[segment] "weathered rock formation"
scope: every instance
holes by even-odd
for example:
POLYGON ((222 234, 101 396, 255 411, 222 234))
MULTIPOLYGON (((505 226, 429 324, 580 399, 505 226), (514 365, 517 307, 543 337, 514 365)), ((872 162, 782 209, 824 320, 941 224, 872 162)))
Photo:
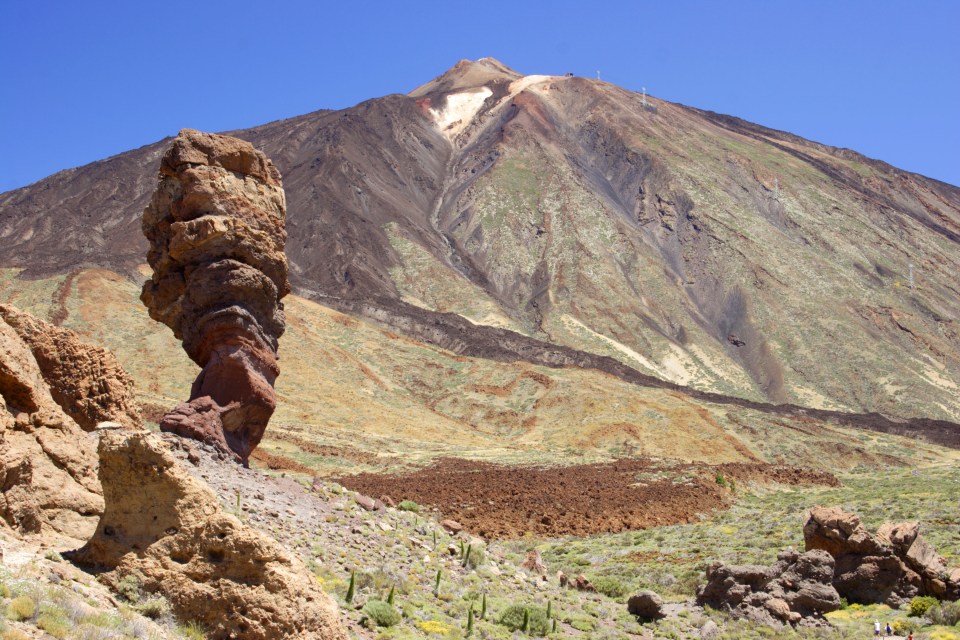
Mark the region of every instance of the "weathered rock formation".
POLYGON ((697 603, 730 612, 734 616, 772 625, 788 623, 793 625, 816 624, 822 622, 822 614, 839 609, 840 597, 833 585, 834 561, 831 555, 820 549, 800 554, 794 551, 786 551, 779 554, 777 562, 772 566, 747 565, 737 566, 717 563, 707 568, 707 584, 698 590, 697 603))
POLYGON ((85 343, 71 330, 54 325, 7 305, 0 305, 0 316, 30 348, 54 401, 85 431, 93 431, 101 422, 114 422, 129 428, 142 427, 142 417, 133 393, 133 381, 112 353, 103 348, 85 343))
POLYGON ((181 467, 160 436, 142 431, 104 431, 99 445, 100 465, 99 476, 104 490, 105 510, 95 534, 83 548, 68 554, 74 562, 107 570, 100 578, 113 587, 125 576, 135 575, 145 592, 162 592, 180 620, 195 620, 204 626, 208 638, 282 639, 345 639, 334 602, 321 591, 305 566, 269 537, 254 530, 222 510, 215 494, 181 467))
POLYGON ((54 400, 35 357, 13 326, 0 317, 0 524, 5 524, 23 534, 56 534, 83 539, 92 533, 104 506, 96 474, 97 464, 94 437, 83 432, 77 424, 54 400))
POLYGON ((806 549, 821 549, 831 554, 837 562, 833 583, 840 594, 851 602, 866 603, 886 603, 895 607, 917 595, 931 595, 941 599, 955 600, 960 598, 960 569, 949 570, 944 559, 920 536, 918 523, 883 524, 876 535, 870 534, 855 514, 845 512, 839 508, 814 507, 803 529, 806 549))
POLYGON ((149 242, 148 260, 154 274, 144 285, 141 297, 152 317, 170 327, 190 357, 203 369, 192 386, 189 402, 179 405, 161 420, 161 429, 215 444, 245 462, 260 440, 277 403, 273 386, 279 371, 277 360, 278 340, 285 328, 281 299, 290 291, 285 253, 285 197, 279 172, 269 160, 246 141, 185 129, 179 134, 161 161, 159 184, 143 214, 143 230, 149 242))

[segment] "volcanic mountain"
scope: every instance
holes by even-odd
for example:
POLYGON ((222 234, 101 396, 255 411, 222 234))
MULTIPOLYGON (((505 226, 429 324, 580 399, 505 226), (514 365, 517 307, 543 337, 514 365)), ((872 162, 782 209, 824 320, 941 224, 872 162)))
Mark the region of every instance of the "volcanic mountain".
MULTIPOLYGON (((894 420, 927 417, 952 434, 960 415, 960 189, 859 155, 726 116, 668 102, 580 76, 523 76, 491 58, 460 62, 444 74, 405 95, 383 96, 340 111, 320 111, 234 133, 271 156, 282 174, 288 200, 288 258, 295 297, 290 315, 304 314, 301 356, 320 322, 343 329, 369 320, 398 339, 366 361, 397 357, 401 369, 414 361, 385 353, 406 339, 479 361, 519 362, 525 368, 568 366, 600 371, 631 384, 659 387, 697 402, 733 403, 765 410, 785 404, 842 414, 875 412, 894 420)), ((120 298, 133 310, 147 246, 139 225, 167 139, 0 195, 0 267, 5 268, 1 297, 69 325, 70 317, 124 357, 144 396, 173 397, 162 367, 131 362, 160 348, 155 328, 136 339, 128 317, 108 311, 102 300, 120 298)), ((430 414, 481 425, 485 415, 435 398, 426 404, 430 414)), ((372 395, 384 393, 394 384, 372 370, 372 395)), ((507 406, 522 426, 527 405, 507 406)), ((313 409, 301 406, 295 419, 310 423, 313 409)), ((537 386, 535 372, 516 377, 537 386)))

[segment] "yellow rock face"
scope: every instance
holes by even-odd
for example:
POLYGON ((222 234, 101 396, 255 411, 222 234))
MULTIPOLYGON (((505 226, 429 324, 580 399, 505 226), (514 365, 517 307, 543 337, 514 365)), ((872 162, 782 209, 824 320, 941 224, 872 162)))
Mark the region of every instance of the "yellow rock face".
POLYGON ((0 521, 23 534, 54 534, 80 539, 90 535, 103 508, 96 472, 95 439, 84 432, 55 402, 30 349, 13 328, 0 317, 0 488, 0 521))
POLYGON ((296 638, 345 639, 335 603, 320 590, 304 565, 272 539, 245 525, 222 510, 214 493, 182 468, 159 436, 143 431, 114 431, 104 433, 100 443, 100 475, 106 503, 103 517, 92 539, 72 557, 79 563, 113 568, 102 578, 112 585, 131 573, 137 577, 145 591, 162 593, 170 602, 178 618, 203 624, 210 638, 242 637, 251 639, 296 638))

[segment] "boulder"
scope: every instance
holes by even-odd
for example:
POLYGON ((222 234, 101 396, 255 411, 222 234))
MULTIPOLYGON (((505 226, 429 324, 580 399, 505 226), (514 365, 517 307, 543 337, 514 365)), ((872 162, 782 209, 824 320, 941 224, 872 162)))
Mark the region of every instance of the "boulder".
POLYGON ((596 588, 592 584, 585 576, 581 574, 572 579, 569 583, 573 588, 579 591, 590 592, 596 592, 596 588))
POLYGON ((101 580, 114 588, 125 576, 134 576, 145 592, 162 594, 169 602, 178 619, 198 621, 205 629, 209 638, 345 640, 346 635, 339 622, 337 605, 321 590, 306 567, 271 538, 255 530, 223 511, 215 494, 183 469, 158 435, 143 431, 114 430, 102 432, 99 448, 99 476, 104 490, 105 510, 94 535, 83 547, 66 555, 77 564, 98 568, 101 580))
POLYGON ((882 524, 876 535, 870 534, 855 514, 847 513, 836 507, 829 508, 815 507, 811 511, 804 528, 805 548, 826 550, 835 558, 836 566, 833 583, 840 595, 852 603, 885 603, 896 608, 915 596, 930 595, 942 599, 955 600, 960 598, 960 581, 951 579, 950 572, 945 561, 922 537, 918 522, 882 524))
POLYGON ((714 621, 708 620, 700 629, 699 633, 701 640, 718 640, 720 632, 718 627, 714 621))
POLYGON ((781 552, 775 564, 769 567, 754 565, 728 565, 717 563, 707 568, 707 583, 697 591, 697 603, 730 612, 734 617, 750 619, 756 622, 773 625, 788 624, 792 625, 823 624, 823 614, 840 608, 840 597, 833 585, 834 561, 830 554, 819 549, 800 554, 794 551, 781 552))
POLYGON ((367 511, 378 511, 384 509, 386 505, 380 500, 376 500, 358 493, 354 498, 355 502, 362 508, 367 511))
POLYGON ((55 401, 34 354, 15 328, 0 316, 0 522, 21 534, 58 534, 69 538, 84 539, 92 533, 103 508, 103 501, 97 477, 96 437, 86 433, 55 401))
POLYGON ((539 551, 531 548, 521 566, 528 571, 537 575, 547 575, 547 568, 539 551))
POLYGON ((458 522, 454 520, 450 519, 441 520, 440 525, 451 534, 457 534, 463 530, 463 526, 458 522))
POLYGON ((142 226, 150 245, 147 258, 154 274, 143 286, 141 297, 151 316, 171 328, 191 359, 201 367, 187 403, 181 404, 159 422, 162 430, 211 443, 245 463, 261 439, 276 405, 274 384, 279 372, 277 348, 285 326, 282 299, 290 290, 284 251, 286 203, 280 175, 272 163, 249 143, 238 139, 183 129, 162 158, 158 185, 143 215, 142 226))
POLYGON ((648 621, 658 620, 664 618, 666 614, 663 611, 663 602, 660 596, 652 591, 644 590, 630 597, 627 604, 629 613, 643 620, 648 621))

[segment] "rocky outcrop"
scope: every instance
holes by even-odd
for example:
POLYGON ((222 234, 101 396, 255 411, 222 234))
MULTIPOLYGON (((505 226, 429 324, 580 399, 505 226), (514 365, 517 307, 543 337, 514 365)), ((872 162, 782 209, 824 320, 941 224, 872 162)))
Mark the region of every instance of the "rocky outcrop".
POLYGON ((819 549, 802 554, 792 551, 779 553, 777 562, 773 566, 713 564, 707 570, 707 584, 698 590, 697 603, 728 611, 735 616, 771 625, 786 624, 797 625, 820 624, 823 614, 840 608, 840 596, 833 586, 834 560, 830 554, 819 549))
POLYGON ((141 297, 152 317, 171 328, 192 360, 203 368, 191 390, 190 399, 162 419, 161 429, 212 443, 245 462, 260 440, 276 405, 273 385, 279 373, 277 358, 278 340, 285 328, 281 299, 290 291, 285 253, 285 197, 279 172, 265 156, 248 143, 238 139, 184 129, 162 158, 158 187, 143 214, 143 230, 149 242, 148 260, 154 274, 144 285, 141 297))
POLYGON ((104 348, 84 343, 74 331, 53 325, 7 305, 0 305, 0 316, 30 348, 54 401, 85 431, 93 431, 101 422, 113 422, 129 428, 142 427, 141 411, 133 395, 133 382, 114 355, 104 348))
POLYGON ((0 317, 0 521, 22 534, 55 534, 82 539, 91 535, 104 506, 96 476, 95 438, 83 432, 77 424, 54 400, 30 347, 22 340, 13 326, 0 317))
POLYGON ((100 479, 104 488, 105 510, 96 532, 84 547, 68 555, 74 562, 106 570, 100 578, 114 588, 124 576, 134 575, 144 591, 161 593, 170 603, 177 618, 196 621, 204 626, 208 638, 285 639, 346 639, 334 602, 320 590, 306 567, 276 542, 223 511, 214 493, 184 470, 159 436, 142 431, 105 431, 100 440, 100 479))
POLYGON ((960 596, 960 569, 949 570, 944 559, 920 536, 918 523, 883 524, 876 535, 870 533, 855 514, 845 512, 837 507, 814 507, 803 529, 806 549, 819 549, 829 552, 836 560, 836 569, 833 582, 839 594, 851 602, 864 603, 885 603, 895 607, 917 595, 930 595, 942 599, 957 600, 960 596))

